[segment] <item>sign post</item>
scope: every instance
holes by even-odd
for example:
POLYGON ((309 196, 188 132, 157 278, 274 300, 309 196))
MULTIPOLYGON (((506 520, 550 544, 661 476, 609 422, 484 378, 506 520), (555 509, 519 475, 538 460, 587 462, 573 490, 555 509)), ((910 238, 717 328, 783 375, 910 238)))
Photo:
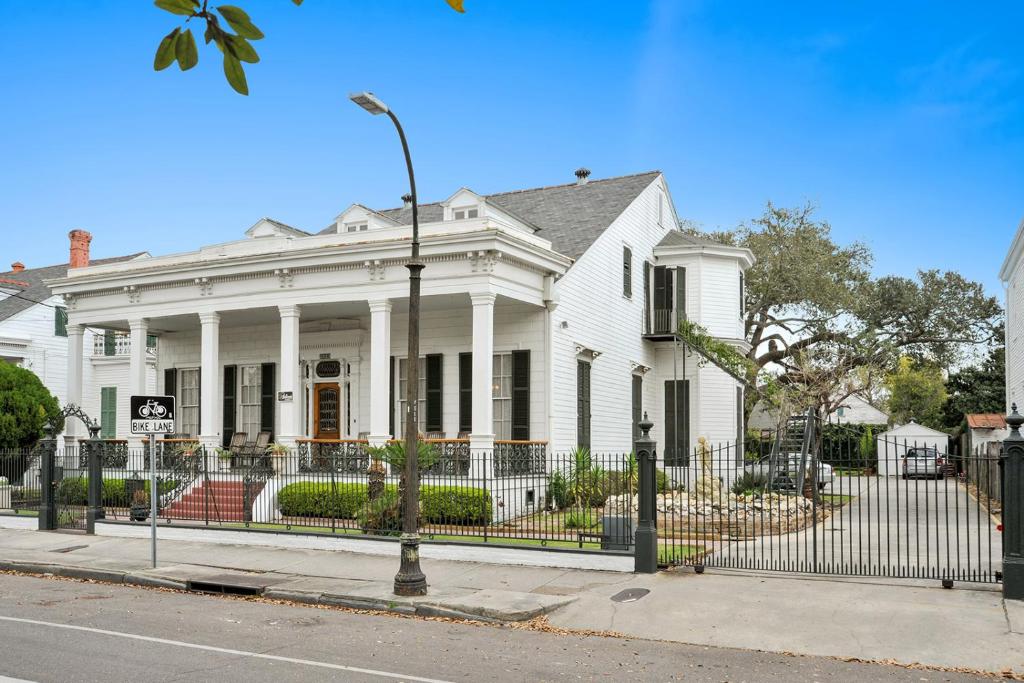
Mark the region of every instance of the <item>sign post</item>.
POLYGON ((157 434, 174 433, 174 424, 175 400, 173 396, 134 396, 130 396, 130 433, 134 435, 149 435, 150 482, 149 486, 150 506, 151 548, 152 567, 157 566, 157 523, 159 488, 157 477, 155 443, 157 434))

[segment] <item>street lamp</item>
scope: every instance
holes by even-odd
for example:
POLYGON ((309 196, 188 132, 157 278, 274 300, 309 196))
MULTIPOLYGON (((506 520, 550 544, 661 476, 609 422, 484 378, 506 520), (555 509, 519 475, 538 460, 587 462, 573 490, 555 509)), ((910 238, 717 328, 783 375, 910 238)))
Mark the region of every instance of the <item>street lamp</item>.
POLYGON ((427 594, 427 583, 419 562, 418 506, 419 490, 418 465, 418 409, 420 292, 421 272, 424 266, 419 260, 418 206, 413 167, 405 134, 398 119, 388 106, 370 92, 358 92, 349 95, 352 101, 373 115, 387 114, 396 127, 403 149, 409 177, 412 212, 412 256, 407 266, 409 273, 408 348, 406 386, 405 453, 405 477, 406 483, 401 540, 401 564, 394 581, 394 594, 406 596, 418 596, 427 594))

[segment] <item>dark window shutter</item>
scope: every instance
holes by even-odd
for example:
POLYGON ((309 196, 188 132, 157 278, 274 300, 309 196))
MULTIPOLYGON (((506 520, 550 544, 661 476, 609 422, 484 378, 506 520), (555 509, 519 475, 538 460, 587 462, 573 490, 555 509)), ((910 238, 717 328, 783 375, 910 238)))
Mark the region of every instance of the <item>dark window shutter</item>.
POLYGON ((591 364, 582 360, 577 360, 577 442, 579 447, 589 449, 591 441, 590 381, 591 377, 591 364))
POLYGON ((68 322, 67 309, 64 307, 58 306, 54 308, 55 332, 54 331, 55 336, 67 337, 67 320, 68 322))
POLYGON ((737 464, 742 465, 744 460, 744 443, 745 439, 744 416, 744 391, 742 387, 736 387, 736 411, 737 449, 736 460, 737 464))
POLYGON ((203 434, 202 427, 202 370, 200 367, 197 371, 198 398, 197 403, 197 428, 198 432, 196 436, 203 434))
POLYGON ((236 391, 237 383, 237 366, 227 364, 224 368, 223 389, 223 419, 222 442, 223 447, 228 447, 235 432, 237 397, 236 391))
POLYGON ((745 317, 745 275, 741 271, 739 278, 739 302, 740 316, 741 318, 745 317))
POLYGON ((396 365, 395 356, 390 356, 389 375, 389 432, 394 439, 395 435, 395 414, 396 408, 395 401, 396 379, 396 365))
POLYGON ((623 295, 627 297, 632 297, 632 257, 631 250, 627 247, 623 247, 623 295))
POLYGON ((426 410, 424 427, 426 432, 443 432, 443 354, 427 354, 425 358, 426 410))
POLYGON ((459 357, 459 433, 468 433, 472 432, 472 352, 460 352, 459 357))
POLYGON ((177 370, 173 368, 168 368, 164 370, 164 395, 173 396, 177 397, 176 388, 177 370))
POLYGON ((665 382, 665 443, 663 449, 665 466, 689 466, 689 380, 674 382, 670 380, 665 382), (676 409, 677 404, 681 409, 676 409))
POLYGON ((639 425, 642 419, 642 384, 643 378, 639 375, 632 375, 632 394, 631 405, 632 427, 632 437, 634 442, 641 437, 639 425))
POLYGON ((117 393, 117 387, 101 387, 101 412, 100 416, 101 432, 101 437, 105 439, 116 439, 117 393))
POLYGON ((676 329, 678 329, 678 322, 686 320, 686 269, 678 266, 675 270, 675 289, 676 311, 676 329))
POLYGON ((673 293, 670 270, 667 266, 656 266, 653 273, 654 281, 653 293, 654 299, 654 333, 664 333, 673 331, 671 319, 673 293))
POLYGON ((644 290, 643 295, 644 317, 643 323, 645 333, 651 333, 651 265, 648 261, 644 261, 643 276, 643 284, 644 290))
POLYGON ((261 410, 260 423, 262 431, 270 431, 272 441, 274 437, 276 396, 276 363, 261 363, 261 410))
POLYGON ((530 439, 530 350, 521 350, 511 352, 512 366, 511 425, 511 439, 516 440, 526 441, 530 439))
POLYGON ((116 341, 115 332, 111 330, 106 330, 104 333, 104 356, 113 356, 116 352, 116 341))

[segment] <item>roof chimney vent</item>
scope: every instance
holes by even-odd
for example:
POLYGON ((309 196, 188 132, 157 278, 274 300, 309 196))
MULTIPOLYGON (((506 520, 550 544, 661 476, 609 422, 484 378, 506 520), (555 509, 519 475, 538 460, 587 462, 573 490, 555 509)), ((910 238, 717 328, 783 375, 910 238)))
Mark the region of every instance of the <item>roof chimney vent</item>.
POLYGON ((69 232, 70 244, 70 253, 69 268, 87 267, 89 265, 90 257, 89 253, 92 236, 89 232, 77 229, 69 232))
POLYGON ((11 272, 15 273, 19 273, 25 270, 25 266, 21 261, 17 261, 11 264, 11 272))
POLYGON ((582 167, 575 170, 575 175, 577 179, 577 184, 582 185, 586 184, 591 173, 589 169, 582 167))
POLYGON ((412 208, 412 195, 408 193, 402 196, 401 199, 402 199, 404 208, 412 208))

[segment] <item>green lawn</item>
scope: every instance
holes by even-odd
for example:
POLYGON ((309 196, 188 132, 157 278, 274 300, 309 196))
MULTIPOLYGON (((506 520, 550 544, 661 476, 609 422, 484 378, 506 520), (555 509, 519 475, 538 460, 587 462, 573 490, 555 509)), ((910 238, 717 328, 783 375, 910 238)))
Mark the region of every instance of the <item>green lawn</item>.
POLYGON ((34 509, 17 509, 10 512, 5 512, 2 514, 12 514, 16 516, 38 517, 38 511, 34 509))
POLYGON ((821 500, 833 506, 841 506, 846 504, 853 500, 856 496, 844 494, 821 494, 821 500))
POLYGON ((705 552, 706 548, 702 546, 684 545, 671 545, 659 544, 658 553, 658 563, 664 565, 682 562, 685 559, 699 555, 705 552))

